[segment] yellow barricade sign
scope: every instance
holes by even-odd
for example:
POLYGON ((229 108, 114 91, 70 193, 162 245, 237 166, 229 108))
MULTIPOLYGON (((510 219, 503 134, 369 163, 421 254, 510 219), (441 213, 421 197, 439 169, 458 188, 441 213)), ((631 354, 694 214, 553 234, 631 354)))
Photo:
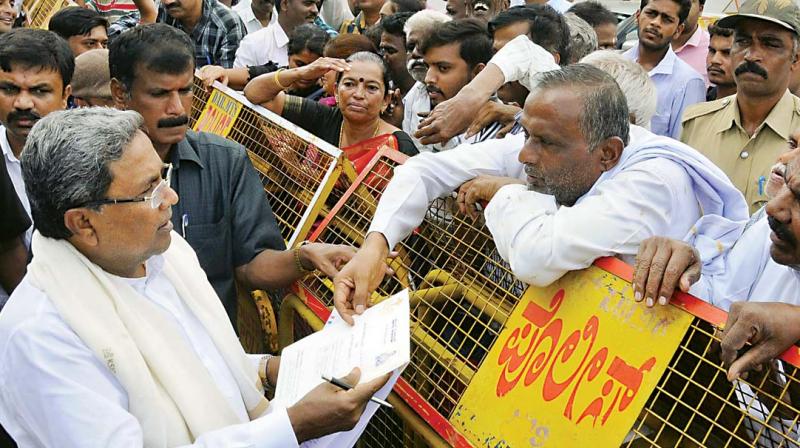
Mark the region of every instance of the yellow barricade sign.
POLYGON ((192 130, 213 133, 227 138, 243 106, 240 102, 221 92, 215 89, 212 93, 194 127, 192 130))
POLYGON ((506 326, 469 385, 450 420, 452 424, 476 446, 497 448, 525 447, 620 446, 666 368, 692 321, 692 316, 671 306, 646 307, 633 301, 630 283, 594 266, 585 270, 571 273, 547 288, 530 287, 515 308, 506 326))

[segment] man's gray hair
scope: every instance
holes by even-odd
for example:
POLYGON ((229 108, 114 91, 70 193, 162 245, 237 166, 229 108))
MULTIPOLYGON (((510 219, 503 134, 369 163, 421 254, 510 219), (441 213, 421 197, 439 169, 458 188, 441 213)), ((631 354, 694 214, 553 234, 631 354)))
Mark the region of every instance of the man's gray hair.
POLYGON ((429 32, 437 25, 451 21, 451 17, 439 11, 427 9, 415 13, 410 17, 409 17, 404 26, 404 32, 407 38, 410 32, 415 31, 425 34, 429 32))
POLYGON ((588 150, 592 151, 608 138, 619 137, 627 147, 629 140, 629 114, 626 99, 619 86, 610 75, 595 67, 582 63, 565 66, 561 69, 542 72, 536 75, 535 87, 530 93, 529 98, 536 95, 541 91, 557 88, 566 88, 575 93, 583 100, 583 107, 578 119, 581 132, 588 145, 588 150))
POLYGON ((108 165, 121 158, 125 149, 144 124, 141 115, 132 111, 121 111, 110 108, 80 108, 51 113, 37 122, 28 136, 21 157, 22 172, 31 207, 35 227, 44 236, 65 240, 72 235, 63 222, 65 212, 88 202, 103 199, 113 178, 108 165))
POLYGON ((581 62, 599 68, 612 76, 625 94, 629 110, 634 118, 634 124, 649 129, 651 118, 656 114, 657 98, 657 92, 654 84, 647 73, 641 65, 611 50, 601 50, 584 57, 581 62))
POLYGON ((567 13, 563 15, 568 27, 570 36, 568 46, 570 57, 568 63, 573 64, 578 62, 585 56, 597 50, 599 45, 597 35, 593 27, 587 22, 573 13, 567 13))

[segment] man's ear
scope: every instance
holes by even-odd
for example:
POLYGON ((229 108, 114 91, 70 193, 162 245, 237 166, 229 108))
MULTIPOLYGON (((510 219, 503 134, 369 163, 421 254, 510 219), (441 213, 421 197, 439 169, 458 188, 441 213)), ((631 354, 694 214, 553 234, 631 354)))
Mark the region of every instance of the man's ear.
POLYGON ((685 28, 685 23, 686 22, 682 23, 677 27, 675 32, 673 35, 673 39, 678 38, 683 32, 685 28))
POLYGON ((110 84, 111 91, 113 100, 116 108, 122 110, 126 110, 129 97, 128 92, 125 86, 116 78, 112 78, 110 84))
POLYGON ((62 107, 63 109, 67 109, 68 104, 68 100, 71 95, 72 91, 72 89, 71 85, 68 85, 64 88, 62 102, 62 107))
POLYGON ((555 65, 560 65, 560 57, 561 59, 560 53, 557 52, 553 52, 551 53, 554 59, 554 62, 557 64, 555 65))
POLYGON ((625 146, 621 138, 617 137, 612 137, 605 140, 595 151, 600 151, 599 155, 600 157, 600 163, 603 171, 606 172, 611 170, 618 164, 625 146))
POLYGON ((70 239, 84 246, 96 246, 98 243, 97 235, 91 221, 91 213, 89 209, 85 208, 74 208, 66 211, 64 215, 64 225, 72 234, 70 239))
POLYGON ((479 74, 486 66, 486 64, 482 63, 477 63, 473 69, 472 68, 471 77, 473 78, 479 74))

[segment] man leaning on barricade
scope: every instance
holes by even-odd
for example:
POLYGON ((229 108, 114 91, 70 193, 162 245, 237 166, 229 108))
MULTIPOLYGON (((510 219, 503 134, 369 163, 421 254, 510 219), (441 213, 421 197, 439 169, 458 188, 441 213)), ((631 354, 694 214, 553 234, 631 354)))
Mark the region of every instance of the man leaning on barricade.
POLYGON ((470 188, 462 187, 457 198, 462 211, 478 217, 474 202, 489 201, 483 214, 498 251, 521 281, 538 286, 549 285, 567 272, 588 267, 598 257, 616 255, 631 263, 641 241, 662 231, 682 238, 691 233, 697 239, 712 238, 725 245, 727 232, 748 217, 743 198, 722 172, 696 151, 669 138, 658 136, 631 124, 625 97, 612 77, 598 69, 581 63, 536 75, 520 121, 525 130, 524 137, 511 137, 453 149, 443 153, 417 156, 397 169, 380 201, 363 247, 335 278, 335 306, 347 320, 367 307, 367 298, 384 277, 386 254, 421 223, 430 202, 467 182, 470 188), (472 179, 480 175, 516 177, 486 182, 479 189, 472 179), (524 170, 526 182, 519 181, 524 170), (700 225, 694 224, 705 213, 700 225))
MULTIPOLYGON (((344 391, 325 382, 288 409, 271 406, 264 396, 264 385, 276 384, 280 358, 245 354, 221 305, 191 246, 174 231, 170 215, 179 198, 171 186, 171 166, 163 162, 145 133, 146 123, 137 112, 100 108, 83 108, 51 114, 37 123, 27 141, 23 156, 24 175, 29 187, 34 224, 33 257, 27 274, 0 315, 0 421, 20 446, 72 447, 103 446, 126 447, 209 446, 292 447, 300 442, 354 427, 368 399, 388 380, 388 375, 344 391)), ((346 381, 356 384, 359 374, 355 369, 346 381)))

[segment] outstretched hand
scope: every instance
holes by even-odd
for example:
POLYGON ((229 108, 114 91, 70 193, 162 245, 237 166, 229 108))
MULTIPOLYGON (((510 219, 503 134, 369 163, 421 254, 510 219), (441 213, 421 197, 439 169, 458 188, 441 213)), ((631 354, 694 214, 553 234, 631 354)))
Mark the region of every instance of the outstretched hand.
POLYGON ((397 255, 388 253, 388 246, 383 235, 376 233, 370 233, 362 246, 353 257, 339 272, 334 278, 334 307, 348 324, 354 324, 353 317, 357 314, 361 314, 371 305, 369 300, 372 292, 380 285, 386 275, 394 273, 386 262, 387 257, 391 257, 397 255))

